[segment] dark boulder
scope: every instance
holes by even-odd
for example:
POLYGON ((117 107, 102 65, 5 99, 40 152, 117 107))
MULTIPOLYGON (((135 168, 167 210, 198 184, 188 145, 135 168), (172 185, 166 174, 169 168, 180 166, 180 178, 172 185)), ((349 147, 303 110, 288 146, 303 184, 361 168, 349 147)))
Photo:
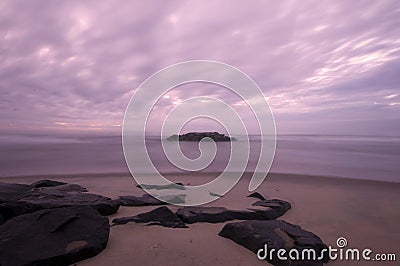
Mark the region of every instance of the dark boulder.
MULTIPOLYGON (((230 239, 243 246, 262 257, 272 264, 280 266, 301 266, 322 265, 329 260, 327 251, 325 251, 323 258, 318 260, 323 249, 327 249, 327 247, 318 236, 301 228, 300 226, 291 224, 280 220, 273 220, 269 221, 249 221, 230 223, 225 225, 219 234, 221 236, 230 239), (311 255, 311 260, 302 260, 301 255, 303 250, 307 250, 312 248, 311 255), (277 250, 283 249, 286 250, 285 255, 289 260, 280 260, 277 256, 277 250), (293 249, 298 250, 300 260, 296 260, 296 252, 288 253, 293 249), (312 258, 314 250, 316 255, 316 259, 312 258), (274 249, 274 252, 268 252, 274 249)), ((305 254, 307 259, 308 250, 305 254)))
POLYGON ((82 191, 87 189, 75 184, 68 184, 51 187, 34 188, 28 185, 0 183, 0 213, 4 219, 8 220, 16 216, 31 213, 40 210, 72 206, 78 206, 87 205, 92 207, 98 211, 102 215, 109 215, 115 213, 119 207, 119 201, 110 199, 110 198, 95 194, 86 193, 82 193, 82 191))
POLYGON ((32 187, 29 185, 22 184, 6 183, 0 182, 0 203, 8 202, 17 200, 29 194, 32 187))
POLYGON ((19 216, 12 219, 0 226, 0 265, 68 265, 94 256, 101 252, 107 245, 109 233, 109 226, 108 219, 99 215, 98 212, 87 206, 73 206, 39 211, 29 214, 19 216))
POLYGON ((180 219, 186 223, 207 222, 211 223, 215 223, 224 222, 232 220, 270 220, 275 219, 281 216, 288 211, 291 207, 290 203, 280 200, 273 199, 275 200, 267 200, 263 201, 263 204, 267 205, 268 202, 271 202, 271 206, 265 206, 268 208, 260 209, 236 210, 230 210, 223 207, 200 207, 196 206, 184 207, 178 209, 177 214, 180 219))
POLYGON ((5 221, 20 215, 32 213, 39 210, 43 210, 44 209, 39 206, 22 201, 11 201, 9 202, 0 204, 0 213, 5 221))
POLYGON ((263 196, 259 193, 257 192, 253 192, 255 193, 252 193, 246 197, 251 197, 256 198, 261 200, 265 200, 264 196, 263 196))
POLYGON ((118 218, 113 219, 112 223, 118 225, 125 224, 130 222, 141 223, 148 223, 148 225, 160 225, 165 227, 176 228, 187 228, 187 226, 178 218, 176 214, 171 211, 168 207, 164 206, 148 212, 139 214, 135 216, 126 217, 118 218))
POLYGON ((37 191, 31 195, 19 200, 19 202, 29 205, 33 206, 38 209, 47 209, 63 207, 74 206, 80 206, 85 205, 90 206, 98 211, 102 215, 110 215, 116 213, 119 208, 119 201, 110 199, 110 198, 95 194, 88 193, 72 192, 67 192, 56 195, 52 193, 46 193, 42 191, 37 191))
POLYGON ((45 179, 44 180, 40 180, 33 183, 30 185, 36 188, 47 187, 53 187, 67 184, 68 183, 53 180, 49 180, 45 179))

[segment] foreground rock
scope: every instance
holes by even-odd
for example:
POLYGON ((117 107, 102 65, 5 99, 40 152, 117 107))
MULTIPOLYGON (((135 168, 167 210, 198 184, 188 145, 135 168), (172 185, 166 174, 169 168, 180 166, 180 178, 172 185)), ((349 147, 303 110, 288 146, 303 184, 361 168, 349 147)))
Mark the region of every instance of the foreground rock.
POLYGON ((40 210, 74 206, 89 206, 97 210, 102 215, 109 215, 115 213, 119 207, 119 201, 108 198, 97 194, 83 193, 87 189, 75 184, 68 184, 50 187, 35 188, 29 185, 0 183, 0 215, 4 221, 17 216, 34 212, 40 210))
POLYGON ((69 207, 38 211, 33 213, 19 216, 8 221, 0 227, 0 265, 68 265, 96 255, 106 247, 109 234, 109 226, 108 219, 99 215, 93 208, 86 206, 69 207))
MULTIPOLYGON (((320 238, 314 234, 301 228, 300 226, 291 224, 280 220, 274 220, 270 221, 246 221, 226 224, 218 235, 232 240, 257 254, 260 249, 264 249, 257 255, 265 256, 265 259, 273 265, 286 266, 322 265, 329 260, 327 252, 324 253, 325 256, 320 260, 314 259, 311 257, 312 260, 292 260, 289 256, 289 250, 296 249, 301 256, 303 249, 310 249, 314 250, 316 254, 317 259, 320 255, 322 250, 327 248, 320 238), (279 260, 276 254, 278 249, 285 249, 286 251, 285 255, 289 260, 279 260), (265 243, 267 246, 267 254, 265 254, 265 243), (275 248, 275 252, 268 252, 275 248)), ((296 252, 292 252, 290 256, 296 258, 296 252)))
POLYGON ((33 191, 40 191, 48 193, 48 194, 52 192, 56 194, 60 191, 63 192, 85 192, 88 190, 80 185, 74 184, 69 184, 61 182, 49 180, 42 180, 34 183, 30 185, 22 184, 10 183, 6 183, 0 182, 0 203, 8 202, 18 200, 24 197, 31 195, 33 191))
POLYGON ((74 193, 76 194, 67 193, 62 196, 58 195, 48 194, 40 192, 35 192, 19 200, 6 203, 0 204, 0 211, 6 219, 40 210, 74 206, 89 206, 95 209, 102 215, 110 215, 116 213, 119 207, 119 201, 114 200, 100 195, 87 193, 74 193))
POLYGON ((6 183, 0 182, 0 203, 1 203, 18 200, 23 197, 29 194, 32 189, 31 185, 20 184, 6 183))
POLYGON ((183 207, 178 209, 177 214, 180 219, 186 223, 207 222, 211 223, 215 223, 224 222, 232 220, 270 220, 275 219, 281 216, 288 211, 291 207, 290 203, 277 199, 269 200, 259 201, 252 205, 257 206, 268 207, 264 209, 233 210, 230 210, 223 207, 183 207))
POLYGON ((186 134, 178 135, 173 135, 167 138, 168 141, 200 141, 204 138, 209 138, 217 142, 221 141, 224 142, 235 141, 236 139, 217 132, 191 132, 186 134))
POLYGON ((165 206, 154 209, 149 212, 139 214, 135 216, 125 217, 119 218, 115 218, 112 222, 117 225, 125 224, 130 222, 141 223, 148 223, 148 225, 160 225, 165 227, 176 228, 188 228, 178 217, 178 216, 165 206))
POLYGON ((161 197, 162 201, 148 194, 139 197, 137 196, 121 196, 119 197, 119 201, 122 206, 151 206, 171 204, 181 204, 185 203, 186 194, 171 195, 163 196, 161 197))

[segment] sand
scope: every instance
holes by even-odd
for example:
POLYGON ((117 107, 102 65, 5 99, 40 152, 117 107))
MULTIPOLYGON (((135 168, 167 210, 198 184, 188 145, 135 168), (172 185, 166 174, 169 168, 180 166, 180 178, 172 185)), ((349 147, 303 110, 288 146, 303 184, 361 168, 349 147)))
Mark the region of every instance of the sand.
MULTIPOLYGON (((376 253, 396 253, 397 262, 368 263, 364 261, 332 261, 327 265, 397 265, 400 258, 400 229, 399 225, 400 217, 400 184, 395 183, 335 178, 280 174, 270 174, 257 191, 269 198, 276 198, 289 201, 292 205, 292 209, 280 218, 315 233, 328 245, 336 248, 337 237, 346 237, 349 248, 370 248, 376 253)), ((258 260, 255 254, 230 240, 217 236, 224 224, 199 223, 190 225, 188 229, 174 229, 157 226, 146 226, 139 224, 131 223, 112 227, 107 248, 97 256, 78 263, 77 265, 236 265, 268 265, 268 262, 258 260)), ((122 195, 142 195, 143 191, 135 187, 135 181, 127 174, 105 174, 99 175, 51 176, 46 178, 80 184, 88 188, 90 192, 102 194, 113 198, 122 195)), ((244 209, 250 207, 254 199, 245 197, 249 194, 247 190, 249 178, 245 177, 225 196, 209 204, 211 206, 221 206, 233 209, 244 209)), ((188 175, 179 174, 167 176, 171 180, 188 184, 198 184, 212 179, 215 174, 194 174, 188 175)), ((117 213, 109 218, 128 216, 151 210, 156 207, 121 207, 117 213)), ((44 177, 39 177, 24 177, 2 178, 3 182, 29 183, 44 177)), ((177 206, 171 206, 171 210, 176 210, 177 206)))

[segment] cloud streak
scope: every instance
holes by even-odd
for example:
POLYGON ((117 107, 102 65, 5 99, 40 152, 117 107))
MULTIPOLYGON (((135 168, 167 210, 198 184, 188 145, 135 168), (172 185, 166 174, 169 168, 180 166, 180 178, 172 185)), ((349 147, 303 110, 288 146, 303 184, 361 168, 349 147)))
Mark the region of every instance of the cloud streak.
MULTIPOLYGON (((318 132, 324 129, 329 121, 337 121, 336 133, 347 132, 379 133, 383 124, 388 125, 385 133, 394 134, 400 130, 393 123, 399 124, 400 98, 400 29, 400 4, 396 1, 336 1, 332 2, 310 1, 253 1, 249 3, 226 1, 169 1, 161 3, 154 1, 1 1, 0 7, 0 89, 2 93, 0 108, 0 123, 3 131, 18 130, 24 131, 58 129, 117 131, 132 93, 149 75, 171 64, 192 59, 207 59, 228 63, 247 73, 259 84, 275 113, 279 132, 318 132), (370 121, 370 127, 365 127, 365 120, 370 121)), ((198 95, 211 95, 240 106, 239 100, 223 90, 198 86, 194 89, 189 86, 178 90, 160 104, 159 109, 167 110, 185 99, 198 95)))

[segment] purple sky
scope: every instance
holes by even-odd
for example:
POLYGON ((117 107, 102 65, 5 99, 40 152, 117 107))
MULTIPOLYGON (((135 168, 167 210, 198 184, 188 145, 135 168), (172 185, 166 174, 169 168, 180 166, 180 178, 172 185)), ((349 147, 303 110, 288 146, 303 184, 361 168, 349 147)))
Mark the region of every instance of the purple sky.
MULTIPOLYGON (((171 64, 194 59, 206 59, 224 62, 242 70, 256 81, 268 99, 275 116, 278 133, 386 134, 399 136, 400 124, 400 1, 388 1, 135 1, 0 1, 0 76, 1 104, 0 127, 3 132, 21 131, 84 130, 120 133, 124 111, 134 90, 151 74, 171 64)), ((193 84, 171 92, 159 105, 167 110, 183 100, 194 95, 210 95, 225 99, 229 98, 227 91, 197 84, 195 89, 193 84)), ((157 124, 157 115, 152 122, 157 124)))

